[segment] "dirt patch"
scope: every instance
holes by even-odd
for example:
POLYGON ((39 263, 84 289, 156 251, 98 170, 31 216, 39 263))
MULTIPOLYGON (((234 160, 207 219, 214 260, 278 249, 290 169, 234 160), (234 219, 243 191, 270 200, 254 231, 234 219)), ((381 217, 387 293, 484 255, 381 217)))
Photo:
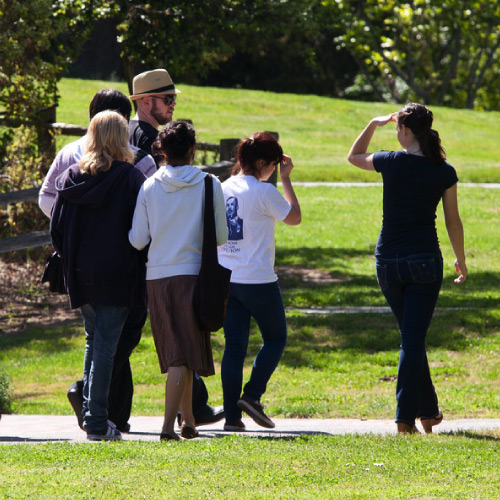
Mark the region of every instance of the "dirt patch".
POLYGON ((349 279, 348 277, 337 277, 333 276, 327 271, 314 268, 307 268, 295 266, 276 266, 276 272, 281 280, 287 281, 291 280, 313 285, 335 283, 345 281, 349 279))
MULTIPOLYGON (((70 321, 74 322, 81 321, 79 310, 70 310, 67 296, 51 293, 48 289, 48 285, 40 283, 45 264, 44 260, 24 262, 17 259, 12 261, 0 259, 0 334, 21 332, 30 327, 38 326, 45 327, 56 325, 70 321)), ((311 286, 346 281, 347 277, 333 277, 329 272, 313 268, 304 268, 296 266, 277 266, 276 270, 284 287, 297 281, 306 286, 311 286)))
POLYGON ((0 261, 0 334, 21 332, 29 327, 54 325, 70 321, 80 320, 79 310, 70 310, 67 296, 51 293, 47 284, 42 285, 41 278, 45 264, 43 260, 39 262, 0 261))

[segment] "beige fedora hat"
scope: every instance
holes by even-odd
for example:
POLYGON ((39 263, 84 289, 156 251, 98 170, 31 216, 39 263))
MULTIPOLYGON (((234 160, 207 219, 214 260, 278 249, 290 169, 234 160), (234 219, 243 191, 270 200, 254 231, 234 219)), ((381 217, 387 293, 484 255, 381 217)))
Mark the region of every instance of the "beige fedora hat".
POLYGON ((131 100, 139 99, 150 95, 159 94, 177 94, 182 92, 176 88, 168 72, 164 69, 154 69, 156 70, 147 71, 136 75, 133 80, 133 93, 130 97, 131 100))

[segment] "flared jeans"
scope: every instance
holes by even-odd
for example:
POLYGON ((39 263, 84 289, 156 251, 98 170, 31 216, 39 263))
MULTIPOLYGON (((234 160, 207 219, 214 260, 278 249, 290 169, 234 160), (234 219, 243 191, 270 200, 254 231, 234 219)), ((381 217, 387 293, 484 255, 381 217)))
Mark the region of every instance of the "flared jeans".
POLYGON ((377 257, 376 266, 378 283, 397 321, 400 330, 401 344, 396 392, 397 405, 396 422, 403 422, 413 426, 416 418, 432 418, 439 413, 438 401, 430 373, 426 352, 426 336, 436 305, 443 278, 443 264, 442 257, 438 252, 403 256, 385 257, 377 257))

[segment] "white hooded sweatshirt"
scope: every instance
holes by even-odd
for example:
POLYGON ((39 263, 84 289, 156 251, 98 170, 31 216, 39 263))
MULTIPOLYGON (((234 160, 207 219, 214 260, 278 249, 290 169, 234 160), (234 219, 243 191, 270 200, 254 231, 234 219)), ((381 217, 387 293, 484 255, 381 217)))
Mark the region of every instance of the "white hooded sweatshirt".
MULTIPOLYGON (((203 234, 204 190, 204 179, 206 174, 196 167, 191 165, 176 167, 168 165, 162 167, 142 185, 138 196, 131 229, 129 233, 129 242, 140 251, 149 244, 146 279, 151 280, 180 275, 199 275, 203 234)), ((213 177, 214 208, 217 245, 223 244, 227 239, 228 234, 224 201, 221 185, 217 178, 213 177)))

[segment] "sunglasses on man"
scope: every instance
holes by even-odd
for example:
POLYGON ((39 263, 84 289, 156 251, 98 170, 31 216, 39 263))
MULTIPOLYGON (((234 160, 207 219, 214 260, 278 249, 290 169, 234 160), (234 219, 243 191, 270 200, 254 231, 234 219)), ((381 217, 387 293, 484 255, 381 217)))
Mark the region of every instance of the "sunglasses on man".
POLYGON ((164 103, 164 104, 168 106, 176 102, 176 95, 166 95, 164 96, 151 96, 151 97, 162 100, 164 103))

